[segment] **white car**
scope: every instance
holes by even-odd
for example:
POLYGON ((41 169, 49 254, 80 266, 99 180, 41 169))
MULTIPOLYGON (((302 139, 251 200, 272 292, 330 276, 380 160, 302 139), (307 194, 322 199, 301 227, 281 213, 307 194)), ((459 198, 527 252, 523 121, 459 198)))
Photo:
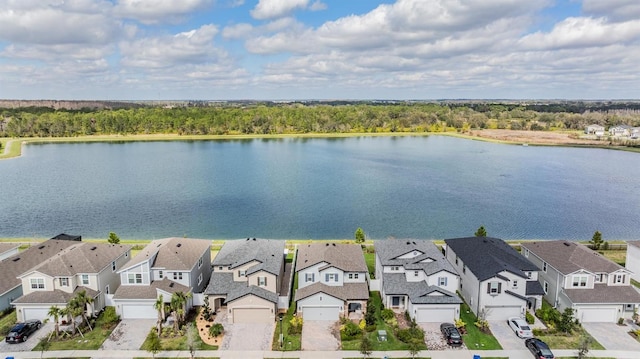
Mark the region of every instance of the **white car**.
POLYGON ((518 337, 523 338, 532 338, 533 334, 531 329, 529 325, 524 319, 517 317, 512 317, 507 320, 509 325, 514 331, 518 337))

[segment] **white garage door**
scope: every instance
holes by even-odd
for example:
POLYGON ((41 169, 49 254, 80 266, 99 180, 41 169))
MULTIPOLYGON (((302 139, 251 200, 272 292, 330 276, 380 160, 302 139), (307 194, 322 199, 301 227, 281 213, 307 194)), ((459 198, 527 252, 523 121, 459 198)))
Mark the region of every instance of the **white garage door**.
POLYGON ((146 304, 122 304, 122 319, 157 319, 158 317, 157 310, 153 308, 153 305, 146 304))
POLYGON ((453 323, 455 319, 455 308, 420 308, 417 310, 416 321, 420 323, 423 322, 432 322, 439 323, 448 322, 453 323))
POLYGON ((233 323, 266 323, 273 322, 274 318, 272 314, 270 309, 266 308, 238 308, 233 310, 233 323))
POLYGON ((522 308, 519 306, 487 306, 485 311, 486 315, 486 320, 506 320, 510 317, 520 317, 522 314, 522 308))
POLYGON ((48 317, 47 312, 48 314, 48 308, 23 308, 23 314, 24 320, 37 319, 42 321, 43 320, 48 317))
POLYGON ((616 322, 617 318, 617 308, 579 308, 579 314, 578 319, 582 322, 608 322, 612 323, 616 322))
POLYGON ((302 308, 303 318, 304 320, 331 321, 337 321, 339 318, 340 308, 336 306, 324 307, 314 307, 306 306, 302 308))

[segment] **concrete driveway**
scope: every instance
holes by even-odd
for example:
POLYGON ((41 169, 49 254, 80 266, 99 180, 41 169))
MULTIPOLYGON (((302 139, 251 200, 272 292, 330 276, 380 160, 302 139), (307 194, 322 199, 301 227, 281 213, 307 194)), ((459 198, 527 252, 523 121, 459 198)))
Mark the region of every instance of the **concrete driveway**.
POLYGON ((489 321, 490 330, 494 336, 498 341, 504 350, 522 350, 523 348, 527 349, 524 344, 524 339, 519 338, 511 328, 505 319, 500 321, 489 321))
POLYGON ((26 342, 19 343, 13 344, 6 343, 4 336, 1 338, 0 347, 0 353, 17 352, 28 351, 32 351, 41 339, 48 336, 54 329, 53 323, 47 323, 42 325, 40 329, 36 331, 28 338, 26 342))
POLYGON ((340 343, 338 339, 333 335, 332 330, 336 323, 333 321, 305 321, 303 324, 301 339, 302 350, 307 351, 334 351, 339 349, 340 343))
POLYGON ((156 326, 156 320, 152 319, 124 319, 116 327, 111 334, 105 341, 101 347, 104 350, 139 350, 151 329, 156 326))
POLYGON ((627 333, 634 328, 628 325, 620 326, 614 323, 582 323, 583 328, 608 350, 636 350, 640 351, 640 343, 639 343, 627 333))
POLYGON ((453 347, 448 345, 443 335, 440 330, 440 323, 417 323, 424 331, 425 335, 425 343, 427 346, 428 350, 452 350, 467 349, 464 343, 459 347, 453 347))
POLYGON ((235 324, 228 324, 224 325, 224 338, 219 349, 224 350, 262 351, 267 351, 271 350, 275 326, 275 323, 237 323, 235 324))

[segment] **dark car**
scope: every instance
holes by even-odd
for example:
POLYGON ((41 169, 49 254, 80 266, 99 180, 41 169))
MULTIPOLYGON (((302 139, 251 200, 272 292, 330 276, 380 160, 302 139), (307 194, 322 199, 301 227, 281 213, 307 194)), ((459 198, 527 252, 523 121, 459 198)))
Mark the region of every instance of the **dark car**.
POLYGON ((26 341, 30 335, 40 328, 42 324, 40 320, 29 320, 23 323, 18 323, 13 326, 8 334, 7 334, 5 339, 7 343, 17 343, 26 341))
POLYGON ((529 349, 536 359, 555 359, 553 354, 546 343, 539 339, 535 338, 530 338, 525 340, 525 346, 529 349))
POLYGON ((461 346, 463 342, 462 337, 460 333, 454 324, 448 323, 442 323, 440 326, 441 331, 448 345, 455 346, 461 346))

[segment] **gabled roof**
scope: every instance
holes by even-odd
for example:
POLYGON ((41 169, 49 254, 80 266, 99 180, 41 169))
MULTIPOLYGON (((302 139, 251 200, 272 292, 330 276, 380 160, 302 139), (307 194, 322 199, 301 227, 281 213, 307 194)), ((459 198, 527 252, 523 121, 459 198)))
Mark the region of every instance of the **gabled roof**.
POLYGON ((63 233, 50 238, 54 240, 64 240, 77 241, 81 241, 82 237, 78 235, 70 235, 63 233))
POLYGON ((330 266, 335 267, 345 272, 368 272, 361 245, 355 244, 326 243, 312 243, 299 245, 296 263, 296 272, 317 264, 325 262, 330 266))
POLYGON ((172 237, 172 238, 159 239, 151 242, 122 268, 119 272, 126 270, 136 265, 146 261, 151 261, 150 268, 163 268, 169 270, 181 270, 185 271, 190 270, 194 267, 205 252, 210 249, 211 241, 202 239, 197 239, 172 237))
POLYGON ((374 244, 378 258, 383 266, 402 266, 407 270, 422 270, 428 275, 432 275, 443 270, 458 275, 453 266, 447 261, 442 253, 432 241, 424 240, 417 240, 387 239, 375 241, 374 244), (397 258, 404 255, 412 253, 416 250, 419 255, 412 258, 397 258))
POLYGON ((532 272, 540 270, 536 266, 521 255, 509 245, 501 239, 490 237, 468 237, 464 238, 444 239, 449 251, 452 250, 464 263, 471 272, 475 275, 478 280, 482 281, 493 277, 504 271, 507 271, 524 278, 528 278, 525 272, 532 272))
POLYGON ((53 277, 64 276, 71 276, 82 273, 91 274, 99 272, 111 263, 131 249, 131 245, 117 244, 78 242, 71 241, 72 245, 59 252, 35 267, 30 271, 36 271, 53 277))
POLYGON ((625 268, 621 266, 583 245, 575 242, 560 240, 554 241, 524 242, 521 245, 523 249, 528 249, 530 253, 533 253, 561 273, 566 275, 583 269, 593 273, 611 273, 625 268))
POLYGON ((273 240, 250 238, 245 239, 226 241, 212 263, 213 266, 219 266, 236 268, 255 260, 261 262, 248 270, 247 275, 262 270, 277 276, 280 274, 283 264, 283 260, 285 245, 285 241, 281 240, 273 240))
POLYGON ((247 281, 234 281, 233 277, 233 273, 225 272, 212 272, 210 280, 204 291, 205 295, 216 295, 225 296, 225 302, 229 302, 250 294, 254 295, 274 303, 278 303, 278 294, 269 291, 263 288, 255 286, 249 286, 247 281))
MULTIPOLYGON (((188 287, 170 280, 165 277, 164 280, 154 281, 149 285, 121 285, 114 294, 114 299, 156 299, 158 296, 158 289, 168 293, 182 292, 186 293, 190 291, 188 287)), ((171 298, 163 298, 163 300, 167 301, 171 298)))
POLYGON ((233 301, 241 298, 247 295, 253 295, 264 299, 273 303, 277 304, 278 300, 278 294, 269 291, 263 288, 256 286, 243 286, 245 287, 236 286, 233 290, 228 293, 225 300, 225 303, 229 303, 233 301))
POLYGON ((20 297, 12 302, 14 304, 57 304, 66 305, 78 293, 84 290, 89 297, 95 298, 100 293, 84 286, 78 286, 71 294, 58 289, 50 291, 34 291, 26 295, 20 297))
POLYGON ((564 289, 564 292, 573 304, 586 303, 600 303, 623 304, 640 304, 640 293, 631 286, 625 285, 608 286, 607 284, 594 284, 594 289, 564 289))
POLYGON ((526 285, 525 294, 528 295, 544 295, 546 294, 542 286, 539 281, 535 281, 531 280, 530 281, 526 281, 526 285))
POLYGON ((52 240, 48 240, 41 243, 36 243, 27 249, 19 253, 7 258, 0 262, 0 295, 1 295, 21 285, 21 281, 18 276, 30 270, 70 246, 77 244, 77 242, 52 240))
POLYGON ((295 301, 298 301, 318 293, 324 293, 344 301, 353 300, 367 300, 369 297, 369 289, 367 283, 344 283, 343 286, 329 286, 319 282, 317 282, 297 290, 295 294, 295 301))
POLYGON ((461 299, 455 294, 436 286, 430 286, 425 281, 411 282, 407 282, 404 274, 388 273, 383 273, 383 287, 385 295, 407 295, 413 304, 457 304, 462 303, 461 299))
POLYGON ((19 248, 20 245, 16 243, 0 243, 0 254, 10 251, 14 249, 19 248))

